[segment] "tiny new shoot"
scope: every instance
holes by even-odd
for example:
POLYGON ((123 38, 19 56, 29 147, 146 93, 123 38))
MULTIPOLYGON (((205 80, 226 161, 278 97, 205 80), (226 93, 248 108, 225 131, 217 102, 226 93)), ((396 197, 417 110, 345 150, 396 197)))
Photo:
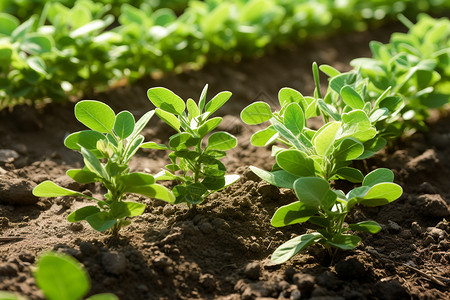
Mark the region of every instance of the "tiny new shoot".
POLYGON ((113 235, 117 235, 121 228, 130 224, 129 218, 141 215, 145 209, 145 204, 125 200, 125 194, 133 193, 166 201, 172 203, 175 199, 172 193, 164 187, 155 183, 153 175, 137 172, 131 172, 128 164, 130 160, 143 143, 144 138, 140 133, 155 112, 149 111, 136 122, 132 114, 126 110, 117 114, 107 105, 98 101, 86 100, 75 104, 75 116, 79 121, 90 129, 72 133, 64 141, 65 146, 73 150, 80 151, 83 157, 85 165, 83 169, 74 169, 67 171, 67 175, 81 184, 100 182, 107 190, 103 200, 61 187, 50 181, 45 181, 34 188, 33 194, 39 197, 57 197, 62 196, 83 197, 96 201, 96 205, 85 206, 71 213, 68 217, 69 222, 87 221, 96 231, 103 231, 110 230, 113 235))
POLYGON ((210 134, 222 121, 221 117, 210 118, 212 114, 222 107, 231 96, 230 92, 221 92, 208 102, 206 100, 207 86, 206 84, 197 103, 192 98, 185 101, 168 89, 161 87, 152 88, 148 90, 148 98, 157 107, 155 112, 163 121, 178 132, 171 136, 168 145, 163 145, 152 142, 145 143, 140 147, 170 151, 169 157, 172 163, 166 165, 166 169, 155 176, 157 180, 173 180, 179 183, 172 189, 176 199, 175 203, 186 203, 189 207, 203 202, 207 196, 230 185, 239 179, 239 175, 226 175, 226 166, 219 160, 226 156, 226 151, 235 148, 238 140, 228 132, 220 131, 210 134))

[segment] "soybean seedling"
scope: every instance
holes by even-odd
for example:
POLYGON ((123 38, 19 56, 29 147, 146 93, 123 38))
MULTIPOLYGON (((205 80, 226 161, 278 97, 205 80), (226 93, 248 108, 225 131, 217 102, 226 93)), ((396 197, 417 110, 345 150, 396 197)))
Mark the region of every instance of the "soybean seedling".
POLYGON ((219 160, 226 155, 226 151, 236 147, 237 139, 232 135, 223 131, 215 132, 209 135, 222 121, 221 117, 209 118, 212 114, 225 104, 231 96, 230 92, 222 92, 206 103, 207 84, 203 90, 198 103, 191 99, 185 102, 177 95, 164 87, 156 87, 148 90, 148 98, 157 107, 155 112, 163 121, 178 132, 170 137, 168 145, 162 145, 151 142, 145 143, 140 147, 172 151, 169 155, 171 162, 165 169, 156 176, 156 180, 174 180, 179 182, 172 190, 176 198, 175 203, 185 203, 189 206, 201 203, 209 195, 230 185, 239 179, 239 175, 226 175, 226 166, 219 160))
POLYGON ((365 176, 361 186, 353 189, 345 195, 344 191, 331 189, 328 181, 318 177, 303 177, 296 180, 293 185, 298 201, 281 207, 277 210, 272 218, 271 223, 275 228, 300 223, 309 222, 317 226, 317 231, 295 237, 279 246, 272 255, 271 260, 277 264, 283 263, 308 246, 318 243, 324 246, 332 258, 338 249, 348 250, 356 247, 362 239, 358 236, 346 233, 350 230, 371 233, 377 233, 382 229, 376 221, 364 221, 353 224, 345 224, 345 217, 356 204, 372 207, 388 204, 400 197, 402 193, 402 188, 393 182, 394 174, 389 169, 379 168, 365 176))
POLYGON ((76 210, 67 217, 69 222, 87 221, 96 231, 104 231, 109 230, 116 236, 122 227, 130 224, 129 218, 140 215, 145 211, 145 204, 128 201, 124 201, 126 193, 133 193, 163 200, 172 203, 175 199, 172 193, 164 187, 155 183, 153 175, 136 172, 131 172, 128 164, 130 160, 143 143, 144 138, 140 133, 153 115, 154 111, 147 112, 137 123, 131 113, 127 111, 123 111, 117 114, 107 105, 98 101, 84 100, 75 105, 75 115, 78 120, 90 129, 73 133, 66 138, 64 142, 65 146, 73 150, 80 151, 83 157, 85 165, 83 169, 73 169, 68 171, 67 175, 81 184, 96 182, 100 182, 107 190, 103 200, 61 187, 50 181, 41 182, 33 191, 33 195, 41 197, 76 196, 84 197, 96 201, 96 205, 89 205, 76 210))

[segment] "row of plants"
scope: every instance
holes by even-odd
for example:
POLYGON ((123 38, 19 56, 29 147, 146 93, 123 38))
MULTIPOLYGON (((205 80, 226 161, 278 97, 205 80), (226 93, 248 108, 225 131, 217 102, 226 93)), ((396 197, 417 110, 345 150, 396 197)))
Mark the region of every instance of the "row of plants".
POLYGON ((200 1, 190 0, 182 14, 178 16, 169 8, 154 9, 149 3, 137 1, 138 7, 119 1, 111 1, 121 5, 118 17, 113 16, 112 6, 93 0, 67 1, 68 7, 58 1, 46 1, 41 12, 22 22, 9 13, 0 13, 0 109, 25 102, 63 101, 71 95, 80 98, 82 94, 105 89, 126 80, 131 81, 154 73, 178 71, 186 67, 200 67, 206 60, 237 59, 243 56, 261 55, 271 47, 284 45, 315 36, 330 34, 340 29, 349 30, 365 30, 367 23, 391 17, 401 12, 413 15, 420 11, 449 9, 448 2, 439 0, 426 1, 399 0, 393 4, 389 1, 366 1, 356 0, 339 2, 326 0, 308 1, 280 0, 254 0, 250 1, 236 0, 223 2, 215 0, 200 1))
MULTIPOLYGON (((449 102, 448 80, 450 61, 450 23, 448 19, 435 20, 423 14, 416 25, 412 25, 408 34, 394 34, 389 44, 372 43, 374 58, 353 60, 356 69, 342 74, 331 66, 313 64, 313 75, 316 86, 313 96, 304 96, 298 91, 288 88, 281 89, 278 95, 279 105, 272 107, 267 103, 258 101, 247 106, 240 115, 245 124, 256 125, 269 121, 269 126, 252 134, 251 143, 256 146, 267 146, 277 141, 271 150, 276 162, 270 172, 251 166, 253 172, 268 183, 293 190, 298 200, 277 209, 270 222, 277 228, 309 221, 316 230, 295 237, 278 247, 272 255, 272 261, 277 264, 283 263, 308 246, 319 243, 333 256, 340 249, 346 250, 355 248, 362 238, 352 232, 377 233, 382 227, 373 220, 346 224, 347 214, 357 205, 373 207, 390 203, 402 196, 402 188, 394 182, 394 172, 385 168, 376 169, 365 175, 359 170, 351 166, 353 161, 366 159, 384 147, 387 141, 416 129, 422 129, 429 108, 441 107, 449 102), (329 84, 324 95, 319 87, 319 69, 329 77, 329 84), (338 190, 334 184, 335 180, 345 180, 357 186, 348 191, 338 190), (308 128, 307 119, 320 116, 324 122, 319 129, 308 128), (410 111, 415 114, 409 119, 410 111)), ((206 102, 207 85, 197 102, 191 99, 185 101, 169 90, 160 87, 148 89, 148 97, 157 109, 147 113, 136 122, 132 114, 126 111, 116 114, 105 104, 95 101, 81 101, 75 107, 75 114, 78 120, 91 129, 70 134, 64 142, 67 147, 81 152, 86 166, 82 169, 69 170, 67 174, 76 181, 82 183, 101 182, 108 192, 100 199, 60 187, 49 181, 43 182, 34 189, 34 195, 44 197, 71 196, 85 197, 96 201, 97 205, 86 206, 70 214, 68 220, 72 222, 85 220, 96 230, 116 233, 130 222, 129 218, 143 214, 146 205, 136 202, 125 201, 125 194, 133 193, 163 200, 173 204, 186 203, 190 206, 198 205, 210 194, 236 181, 239 177, 225 175, 226 167, 218 160, 226 155, 225 151, 236 147, 236 138, 225 132, 212 132, 223 120, 219 117, 211 117, 232 95, 228 92, 222 92, 206 102), (139 148, 169 150, 170 165, 156 176, 130 171, 127 163, 139 148), (167 145, 146 142, 140 133, 154 113, 176 131, 167 145), (171 191, 154 180, 172 180, 177 183, 171 191)))

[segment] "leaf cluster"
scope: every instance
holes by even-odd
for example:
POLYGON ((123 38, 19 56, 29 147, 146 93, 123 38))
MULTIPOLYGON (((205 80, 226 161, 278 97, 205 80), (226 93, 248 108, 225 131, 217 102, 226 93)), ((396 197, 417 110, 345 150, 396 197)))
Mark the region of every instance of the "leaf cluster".
POLYGON ((395 137, 409 130, 426 129, 425 120, 429 115, 429 109, 442 107, 450 102, 450 22, 448 18, 435 19, 423 13, 416 24, 412 24, 405 16, 401 18, 409 28, 409 33, 393 33, 388 44, 382 44, 374 41, 370 43, 373 58, 359 58, 352 61, 351 65, 359 70, 362 78, 370 82, 368 89, 372 97, 376 97, 390 87, 389 96, 394 94, 399 96, 403 99, 404 103, 396 117, 396 124, 389 129, 395 137), (398 122, 403 119, 402 123, 398 122))
POLYGON ((243 56, 261 55, 270 47, 287 44, 313 36, 329 34, 339 29, 364 29, 367 22, 377 20, 403 12, 415 12, 422 7, 429 9, 446 7, 445 3, 429 3, 425 6, 406 0, 401 1, 404 5, 391 6, 389 1, 348 1, 344 3, 321 0, 310 2, 290 0, 281 2, 274 0, 192 1, 180 0, 186 8, 178 17, 171 8, 154 6, 152 1, 98 1, 86 0, 46 1, 41 11, 24 21, 6 12, 18 11, 15 4, 28 7, 31 1, 21 1, 16 3, 6 0, 0 3, 4 9, 0 16, 0 95, 0 108, 27 101, 64 100, 69 95, 81 96, 84 92, 104 89, 124 79, 131 81, 159 71, 168 72, 180 70, 185 66, 201 66, 207 60, 237 59, 243 56))
POLYGON ((275 264, 284 262, 303 249, 311 244, 320 243, 332 254, 331 247, 343 249, 352 249, 360 242, 360 238, 344 232, 350 230, 376 233, 380 227, 376 222, 370 221, 346 225, 345 219, 351 208, 355 205, 377 206, 387 204, 401 196, 402 188, 393 182, 394 174, 388 169, 378 169, 365 176, 357 169, 350 166, 352 161, 368 158, 383 147, 387 143, 376 126, 398 111, 402 104, 401 98, 393 96, 387 97, 388 89, 374 101, 368 96, 368 80, 361 80, 359 74, 351 73, 341 74, 332 67, 324 65, 320 69, 332 77, 326 93, 323 98, 319 88, 319 68, 313 63, 313 74, 317 86, 313 96, 304 96, 298 91, 288 88, 281 89, 278 96, 280 109, 273 111, 269 104, 260 101, 250 104, 241 113, 242 120, 251 126, 269 121, 270 125, 252 135, 251 143, 256 146, 266 146, 278 141, 286 147, 272 146, 272 154, 277 161, 270 172, 251 166, 252 171, 262 179, 273 185, 294 190, 298 201, 278 209, 272 219, 272 225, 276 227, 285 226, 308 221, 318 227, 317 231, 296 237, 280 246, 272 255, 272 260, 275 264), (346 193, 330 188, 330 181, 340 179, 363 185, 346 193), (325 122, 318 130, 307 127, 307 120, 321 115, 325 122))
MULTIPOLYGON (((33 273, 37 285, 48 300, 78 300, 83 298, 88 292, 90 288, 90 281, 88 273, 78 261, 68 255, 52 252, 48 252, 40 256, 36 264, 36 268, 33 273)), ((86 298, 86 300, 118 300, 118 297, 113 294, 107 293, 102 293, 86 298)), ((27 299, 12 293, 0 291, 0 300, 23 300, 27 299)))
POLYGON ((129 218, 140 215, 145 211, 145 204, 125 200, 125 194, 133 193, 166 201, 171 203, 175 200, 172 193, 162 186, 155 183, 155 178, 149 174, 130 171, 128 164, 132 157, 143 144, 144 138, 140 133, 153 115, 155 111, 149 111, 136 122, 132 114, 126 110, 117 114, 107 105, 98 101, 86 100, 75 104, 75 117, 89 129, 73 133, 66 137, 64 143, 67 148, 81 152, 85 165, 83 169, 74 169, 67 171, 67 175, 81 184, 96 182, 100 182, 107 190, 103 200, 61 187, 50 181, 45 181, 35 187, 32 194, 41 197, 78 196, 97 201, 95 205, 85 206, 75 211, 67 217, 70 222, 86 221, 96 230, 100 231, 111 230, 115 235, 123 227, 130 223, 129 218))
POLYGON ((148 89, 148 98, 156 107, 155 113, 166 123, 178 132, 170 137, 168 145, 163 145, 152 142, 143 143, 140 148, 146 148, 170 151, 169 156, 171 163, 166 165, 166 169, 156 176, 156 180, 174 180, 180 182, 172 189, 176 199, 175 203, 187 203, 189 206, 199 204, 210 194, 226 187, 239 179, 239 175, 226 175, 226 166, 219 160, 226 156, 226 151, 235 148, 237 144, 237 139, 226 131, 211 132, 223 121, 221 117, 210 117, 232 97, 230 92, 221 92, 207 102, 206 97, 208 87, 206 84, 197 103, 193 99, 189 99, 185 102, 177 95, 165 88, 159 87, 148 89))

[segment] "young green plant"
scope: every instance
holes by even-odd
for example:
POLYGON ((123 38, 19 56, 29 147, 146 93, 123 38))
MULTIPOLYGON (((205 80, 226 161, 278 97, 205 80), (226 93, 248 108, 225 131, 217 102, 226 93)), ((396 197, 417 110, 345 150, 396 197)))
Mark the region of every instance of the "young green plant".
POLYGON ((331 249, 353 249, 362 240, 357 236, 346 233, 348 230, 363 231, 375 233, 381 229, 374 221, 367 221, 349 225, 345 225, 345 218, 352 207, 357 204, 376 206, 389 203, 401 196, 402 188, 392 182, 394 177, 392 171, 385 169, 378 169, 365 176, 358 169, 350 167, 351 161, 369 157, 385 145, 385 141, 379 138, 377 128, 373 125, 380 119, 372 117, 386 114, 387 110, 381 109, 382 114, 377 114, 369 101, 366 105, 363 99, 364 88, 355 88, 343 81, 334 83, 333 91, 326 94, 343 102, 342 108, 333 106, 322 99, 318 84, 318 68, 314 63, 313 72, 317 86, 313 97, 305 97, 297 91, 287 88, 281 89, 279 95, 280 111, 272 111, 270 105, 264 102, 256 102, 246 107, 241 114, 242 121, 252 126, 270 120, 270 125, 266 128, 256 132, 250 140, 254 146, 266 146, 278 140, 288 148, 273 146, 272 153, 277 161, 270 172, 252 166, 251 170, 262 179, 273 185, 294 190, 298 200, 277 210, 272 219, 272 226, 280 227, 309 221, 319 228, 316 232, 305 234, 294 238, 280 246, 272 255, 272 260, 275 264, 284 262, 308 246, 317 243, 322 244, 332 256, 336 252, 331 249), (362 182, 362 186, 346 193, 331 188, 330 181, 342 179, 355 183, 362 182), (317 130, 309 129, 306 122, 309 118, 322 115, 326 123, 317 130))
POLYGON ((133 193, 163 200, 172 203, 175 199, 172 193, 162 186, 155 183, 153 175, 137 172, 131 172, 128 164, 130 160, 143 143, 144 138, 140 133, 153 115, 154 111, 147 112, 137 123, 131 113, 127 111, 123 111, 117 114, 107 105, 98 101, 86 100, 75 104, 75 115, 78 120, 90 129, 73 133, 66 138, 64 142, 65 146, 73 150, 80 151, 83 157, 85 165, 83 169, 74 169, 67 171, 67 175, 81 184, 100 182, 107 190, 103 200, 61 187, 50 181, 45 181, 34 188, 33 194, 39 197, 57 197, 62 196, 83 197, 96 201, 96 205, 85 206, 75 211, 68 216, 69 222, 87 221, 95 230, 102 231, 111 230, 112 234, 117 235, 121 227, 131 224, 129 218, 140 215, 145 211, 145 204, 128 201, 124 201, 126 194, 133 193))
POLYGON ((156 87, 148 90, 148 98, 157 107, 155 112, 163 121, 178 132, 171 136, 168 145, 163 145, 152 142, 145 143, 140 147, 172 151, 169 155, 171 162, 165 169, 156 176, 156 180, 174 180, 179 182, 172 190, 176 198, 175 203, 185 203, 189 206, 201 203, 209 195, 230 185, 239 179, 239 175, 226 175, 226 166, 219 160, 227 155, 225 151, 235 148, 238 140, 232 135, 224 131, 220 131, 210 134, 222 121, 221 117, 210 118, 212 114, 222 107, 231 96, 231 92, 222 92, 206 103, 207 84, 202 92, 198 103, 191 99, 185 102, 178 96, 166 88, 156 87))

